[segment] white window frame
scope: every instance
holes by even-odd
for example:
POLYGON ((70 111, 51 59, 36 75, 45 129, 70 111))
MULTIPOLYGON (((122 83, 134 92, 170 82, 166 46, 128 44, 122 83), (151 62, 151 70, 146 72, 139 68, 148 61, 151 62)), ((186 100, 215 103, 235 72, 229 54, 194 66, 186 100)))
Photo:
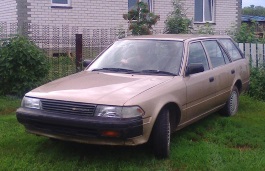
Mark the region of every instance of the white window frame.
MULTIPOLYGON (((148 4, 149 8, 149 11, 152 12, 153 12, 153 0, 149 0, 150 4, 148 4)), ((139 0, 139 2, 142 2, 142 0, 139 0)), ((128 1, 129 1, 130 0, 128 0, 128 1)), ((128 10, 129 12, 129 9, 128 10)))
MULTIPOLYGON (((211 0, 212 4, 211 9, 212 7, 212 11, 211 16, 212 14, 212 20, 210 21, 205 20, 205 1, 207 0, 202 0, 203 2, 203 21, 195 21, 195 17, 196 19, 195 14, 196 16, 195 9, 196 11, 195 2, 194 5, 194 23, 215 23, 215 8, 216 4, 215 0, 211 0)), ((193 0, 195 1, 197 0, 193 0)))
POLYGON ((67 0, 67 4, 53 3, 53 0, 51 0, 51 4, 52 6, 65 7, 71 7, 71 0, 67 0))

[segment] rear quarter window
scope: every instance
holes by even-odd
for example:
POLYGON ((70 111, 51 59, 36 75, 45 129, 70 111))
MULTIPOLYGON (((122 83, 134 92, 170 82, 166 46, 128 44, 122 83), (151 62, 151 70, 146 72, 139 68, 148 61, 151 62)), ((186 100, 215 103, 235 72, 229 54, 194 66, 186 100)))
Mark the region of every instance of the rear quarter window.
POLYGON ((239 50, 236 46, 232 41, 231 39, 219 39, 219 40, 223 46, 229 54, 231 58, 233 61, 238 60, 243 58, 239 50))

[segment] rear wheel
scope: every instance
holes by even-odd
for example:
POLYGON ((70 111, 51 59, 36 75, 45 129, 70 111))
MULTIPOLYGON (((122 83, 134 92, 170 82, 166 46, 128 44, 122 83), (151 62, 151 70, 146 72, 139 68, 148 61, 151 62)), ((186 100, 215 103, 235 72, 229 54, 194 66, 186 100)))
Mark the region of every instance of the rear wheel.
POLYGON ((153 146, 154 153, 157 158, 165 158, 169 157, 170 149, 170 136, 171 132, 170 129, 169 110, 167 109, 162 109, 157 118, 155 124, 153 128, 152 136, 153 146))
POLYGON ((224 107, 221 112, 222 112, 222 115, 227 116, 233 116, 237 113, 238 109, 239 101, 239 92, 237 87, 235 86, 234 86, 229 97, 229 98, 226 103, 224 107))

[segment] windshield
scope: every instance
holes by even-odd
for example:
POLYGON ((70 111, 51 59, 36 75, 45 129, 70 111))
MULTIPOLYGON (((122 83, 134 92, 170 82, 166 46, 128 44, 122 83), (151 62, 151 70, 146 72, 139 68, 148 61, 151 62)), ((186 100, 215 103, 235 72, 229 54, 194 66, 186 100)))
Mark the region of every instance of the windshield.
POLYGON ((100 71, 132 73, 165 74, 178 75, 183 54, 183 42, 175 41, 149 40, 122 40, 116 42, 99 57, 88 69, 90 71, 100 71))

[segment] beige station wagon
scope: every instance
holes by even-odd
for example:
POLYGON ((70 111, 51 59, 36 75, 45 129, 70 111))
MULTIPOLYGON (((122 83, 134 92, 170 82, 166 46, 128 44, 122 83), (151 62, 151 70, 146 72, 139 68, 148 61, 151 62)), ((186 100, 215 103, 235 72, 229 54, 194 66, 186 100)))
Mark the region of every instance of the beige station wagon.
POLYGON ((226 116, 232 116, 237 113, 239 101, 239 94, 247 89, 249 82, 249 64, 234 42, 227 36, 171 35, 163 35, 141 36, 127 38, 117 41, 91 62, 86 61, 87 66, 84 71, 50 82, 27 93, 23 99, 22 105, 17 111, 17 120, 24 125, 27 131, 34 134, 62 140, 93 144, 116 145, 125 145, 132 146, 146 143, 151 140, 155 156, 165 158, 169 156, 170 148, 170 134, 214 112, 219 111, 226 116))

